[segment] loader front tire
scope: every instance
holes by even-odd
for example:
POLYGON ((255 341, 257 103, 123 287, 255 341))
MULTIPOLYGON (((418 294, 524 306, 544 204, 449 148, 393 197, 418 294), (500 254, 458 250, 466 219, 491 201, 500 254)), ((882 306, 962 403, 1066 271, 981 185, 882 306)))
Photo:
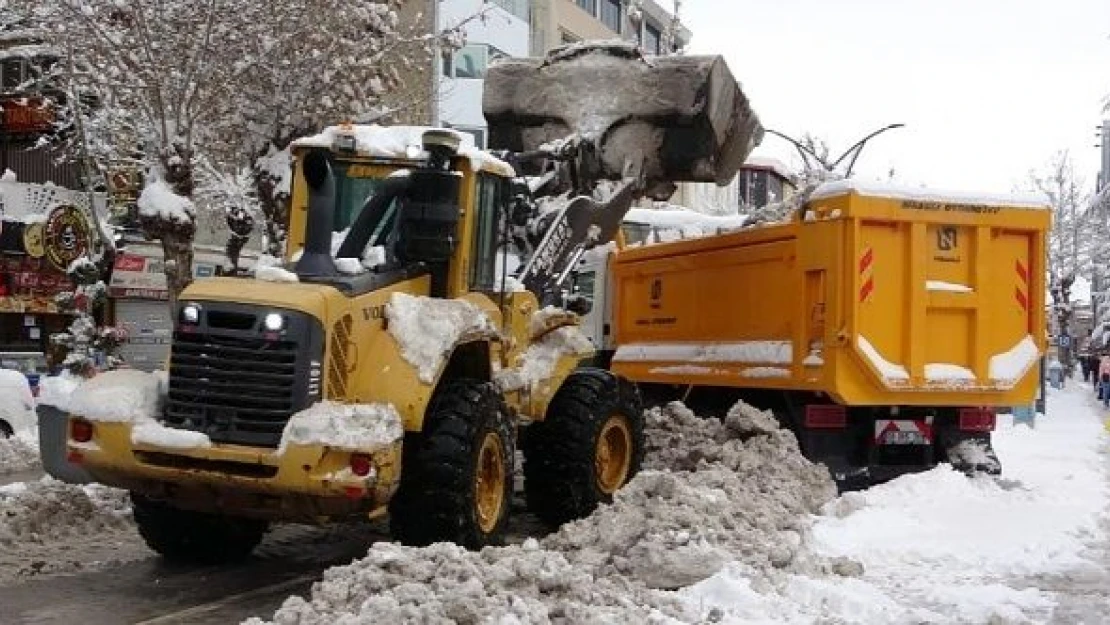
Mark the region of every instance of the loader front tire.
POLYGON ((523 441, 525 459, 524 466, 526 500, 529 510, 545 523, 554 526, 589 515, 602 503, 610 503, 614 493, 639 471, 644 455, 644 427, 641 401, 635 387, 602 370, 581 369, 567 378, 550 403, 544 420, 530 425, 523 441))
POLYGON ((177 509, 165 503, 132 492, 131 497, 134 517, 140 534, 148 546, 169 562, 203 564, 220 564, 240 561, 246 558, 261 541, 268 528, 268 523, 264 521, 177 509))
POLYGON ((501 543, 511 502, 514 448, 512 423, 500 393, 491 383, 468 379, 447 381, 435 394, 425 416, 424 429, 421 434, 406 438, 401 484, 390 505, 390 525, 392 536, 404 544, 420 546, 442 541, 453 542, 474 550, 501 543))

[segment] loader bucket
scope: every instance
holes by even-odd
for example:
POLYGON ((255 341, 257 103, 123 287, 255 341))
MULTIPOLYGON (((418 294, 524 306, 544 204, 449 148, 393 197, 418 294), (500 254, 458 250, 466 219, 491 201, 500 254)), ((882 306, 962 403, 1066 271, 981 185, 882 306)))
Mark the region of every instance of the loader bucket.
POLYGON ((601 155, 601 177, 620 179, 628 156, 643 151, 645 176, 650 181, 728 183, 763 136, 763 128, 723 59, 718 56, 679 56, 643 57, 633 45, 620 42, 569 45, 552 51, 546 58, 508 59, 490 66, 484 85, 483 110, 489 129, 490 148, 530 153, 546 143, 575 135, 592 141, 601 155))

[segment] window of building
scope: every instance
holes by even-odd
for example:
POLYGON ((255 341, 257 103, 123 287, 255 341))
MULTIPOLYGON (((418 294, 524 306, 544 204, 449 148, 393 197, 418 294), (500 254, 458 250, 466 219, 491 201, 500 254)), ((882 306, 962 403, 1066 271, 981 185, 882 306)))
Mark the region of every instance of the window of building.
POLYGON ((649 54, 662 54, 661 43, 661 30, 650 23, 645 25, 642 45, 642 49, 649 54))
POLYGON ((530 0, 493 0, 493 2, 511 14, 526 22, 530 20, 530 0))
POLYGON ((598 15, 599 20, 606 26, 617 34, 622 34, 622 5, 621 0, 601 0, 600 11, 598 15))
POLYGON ((576 0, 576 4, 581 8, 592 16, 597 16, 597 0, 576 0))
POLYGON ((489 64, 501 58, 509 57, 507 53, 487 44, 471 44, 464 47, 452 54, 445 55, 443 68, 445 77, 479 79, 484 78, 489 64))
POLYGON ((15 58, 9 58, 0 63, 0 85, 4 91, 13 91, 19 88, 24 81, 24 71, 26 63, 23 59, 15 58))

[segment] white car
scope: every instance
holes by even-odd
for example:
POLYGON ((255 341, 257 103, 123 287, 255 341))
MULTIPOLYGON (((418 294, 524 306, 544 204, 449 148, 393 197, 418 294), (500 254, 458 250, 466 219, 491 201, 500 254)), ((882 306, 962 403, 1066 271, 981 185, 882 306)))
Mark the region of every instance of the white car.
POLYGON ((9 369, 0 368, 0 438, 7 438, 18 432, 34 429, 37 424, 37 418, 35 410, 35 401, 27 378, 22 372, 9 369))

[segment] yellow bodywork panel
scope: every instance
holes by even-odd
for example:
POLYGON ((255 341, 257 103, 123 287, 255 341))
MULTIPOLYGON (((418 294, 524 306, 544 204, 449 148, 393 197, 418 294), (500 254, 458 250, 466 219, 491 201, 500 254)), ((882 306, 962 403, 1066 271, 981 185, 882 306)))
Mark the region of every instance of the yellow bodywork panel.
POLYGON ((634 381, 825 392, 846 405, 1006 406, 1031 402, 1037 387, 1037 362, 1045 346, 1045 243, 1051 212, 1033 207, 872 196, 848 191, 810 202, 808 219, 705 238, 620 250, 614 263, 616 352, 612 369, 634 381))

